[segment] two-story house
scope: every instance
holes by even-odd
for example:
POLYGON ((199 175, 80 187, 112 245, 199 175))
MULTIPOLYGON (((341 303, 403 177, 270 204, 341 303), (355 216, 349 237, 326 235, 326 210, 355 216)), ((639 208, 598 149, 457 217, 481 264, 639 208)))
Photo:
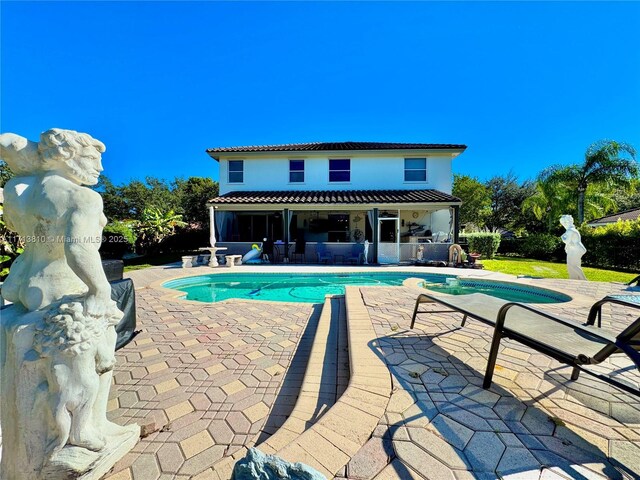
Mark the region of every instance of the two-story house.
POLYGON ((323 241, 336 255, 345 254, 350 243, 370 241, 369 261, 373 263, 397 263, 415 258, 417 242, 427 242, 425 257, 446 255, 447 243, 457 241, 459 199, 451 195, 452 185, 452 160, 466 149, 466 145, 362 142, 339 142, 217 148, 207 150, 208 154, 220 164, 220 196, 211 200, 209 204, 214 206, 219 244, 226 246, 235 253, 244 253, 255 243, 265 238, 288 245, 303 238, 308 247, 307 260, 315 258, 314 245, 323 241))

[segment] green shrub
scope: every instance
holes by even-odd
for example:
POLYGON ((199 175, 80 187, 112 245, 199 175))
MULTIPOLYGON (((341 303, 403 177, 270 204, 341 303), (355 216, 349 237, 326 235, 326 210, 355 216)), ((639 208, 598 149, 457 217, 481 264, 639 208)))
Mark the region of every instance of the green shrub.
POLYGON ((501 255, 510 256, 516 256, 522 254, 521 250, 522 240, 521 238, 502 238, 497 253, 501 255))
POLYGON ((534 234, 522 239, 520 247, 520 252, 524 257, 542 260, 560 259, 562 257, 563 245, 561 238, 550 234, 534 234))
POLYGON ((582 241, 587 250, 583 260, 585 264, 602 267, 618 268, 635 271, 640 271, 640 219, 633 221, 620 221, 606 226, 594 228, 585 226, 581 227, 582 241))
POLYGON ((501 236, 499 233, 483 232, 476 233, 470 233, 466 234, 470 252, 476 252, 482 254, 484 258, 488 259, 493 258, 499 247, 501 240, 501 236))
POLYGON ((100 250, 101 258, 112 258, 121 259, 123 255, 134 251, 137 236, 133 228, 134 226, 132 222, 118 221, 113 221, 105 226, 103 233, 103 241, 100 250))

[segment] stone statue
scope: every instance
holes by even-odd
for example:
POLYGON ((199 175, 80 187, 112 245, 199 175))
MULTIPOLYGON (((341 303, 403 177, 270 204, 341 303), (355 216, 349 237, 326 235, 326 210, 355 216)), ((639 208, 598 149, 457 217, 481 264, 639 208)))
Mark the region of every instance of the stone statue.
POLYGON ((586 249, 581 241, 581 235, 574 225, 574 221, 572 215, 562 215, 560 219, 561 224, 566 230, 561 238, 565 245, 565 251, 567 254, 567 266, 570 279, 583 280, 587 280, 581 267, 581 258, 586 253, 586 249))
POLYGON ((7 226, 24 238, 24 252, 14 262, 2 289, 2 297, 14 304, 3 310, 0 320, 1 349, 4 353, 0 367, 2 392, 1 416, 4 441, 0 477, 4 480, 41 479, 98 479, 135 445, 139 436, 139 425, 120 426, 106 420, 106 409, 115 359, 116 325, 123 315, 111 298, 111 288, 103 270, 98 250, 106 220, 102 212, 102 200, 99 194, 83 185, 95 185, 102 170, 101 153, 105 151, 105 145, 86 134, 68 130, 54 129, 42 133, 39 144, 14 134, 0 134, 0 156, 16 174, 4 187, 4 215, 7 226))

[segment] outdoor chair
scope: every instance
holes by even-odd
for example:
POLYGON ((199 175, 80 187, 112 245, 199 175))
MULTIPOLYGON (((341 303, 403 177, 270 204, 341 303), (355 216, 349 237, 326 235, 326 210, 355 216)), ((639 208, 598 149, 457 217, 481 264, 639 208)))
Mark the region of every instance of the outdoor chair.
POLYGON ((306 241, 302 238, 301 240, 300 238, 296 240, 294 250, 292 254, 292 259, 295 263, 297 258, 301 259, 301 263, 304 263, 306 256, 306 241))
POLYGON ((483 384, 484 389, 490 388, 501 339, 509 338, 572 367, 571 380, 576 380, 582 371, 632 394, 640 396, 640 390, 610 377, 596 372, 585 367, 601 363, 615 353, 625 353, 640 371, 640 317, 617 334, 595 327, 594 323, 600 316, 602 306, 607 303, 640 309, 640 303, 607 297, 595 303, 591 308, 585 324, 556 316, 525 304, 510 302, 486 295, 476 294, 444 297, 430 294, 420 294, 416 301, 411 326, 413 328, 418 313, 437 313, 417 311, 421 303, 436 303, 463 314, 462 327, 468 317, 478 320, 495 328, 483 384))
POLYGON ((316 251, 318 262, 319 263, 325 262, 326 263, 333 262, 333 258, 332 254, 328 251, 325 244, 321 242, 318 242, 316 246, 316 251))
POLYGON ((364 244, 355 243, 357 244, 352 245, 350 256, 345 260, 360 265, 364 257, 364 244))

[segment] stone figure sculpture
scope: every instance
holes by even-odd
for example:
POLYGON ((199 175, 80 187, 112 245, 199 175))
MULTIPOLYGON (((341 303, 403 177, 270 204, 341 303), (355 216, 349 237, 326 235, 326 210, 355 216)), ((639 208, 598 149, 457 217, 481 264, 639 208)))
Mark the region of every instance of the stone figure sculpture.
POLYGON ((580 233, 574 225, 574 221, 572 215, 562 215, 560 219, 560 224, 566 229, 565 233, 560 237, 565 244, 565 251, 567 255, 567 266, 570 279, 583 280, 587 280, 581 267, 581 258, 586 253, 586 249, 582 243, 580 233))
POLYGON ((123 315, 111 298, 111 288, 102 268, 99 252, 103 227, 106 223, 100 195, 84 185, 95 185, 102 170, 101 155, 106 146, 89 135, 69 130, 53 129, 42 133, 39 144, 14 134, 0 134, 0 156, 17 175, 4 186, 4 213, 6 225, 24 239, 24 253, 16 259, 2 288, 2 297, 14 303, 2 311, 0 330, 4 355, 0 364, 3 437, 12 441, 4 441, 0 477, 9 480, 36 479, 98 479, 138 442, 139 425, 120 426, 106 420, 106 409, 115 359, 116 325, 123 315))
POLYGON ((364 262, 363 262, 366 266, 368 263, 368 253, 370 244, 368 240, 365 240, 364 245, 364 250, 363 254, 364 258, 364 262))

